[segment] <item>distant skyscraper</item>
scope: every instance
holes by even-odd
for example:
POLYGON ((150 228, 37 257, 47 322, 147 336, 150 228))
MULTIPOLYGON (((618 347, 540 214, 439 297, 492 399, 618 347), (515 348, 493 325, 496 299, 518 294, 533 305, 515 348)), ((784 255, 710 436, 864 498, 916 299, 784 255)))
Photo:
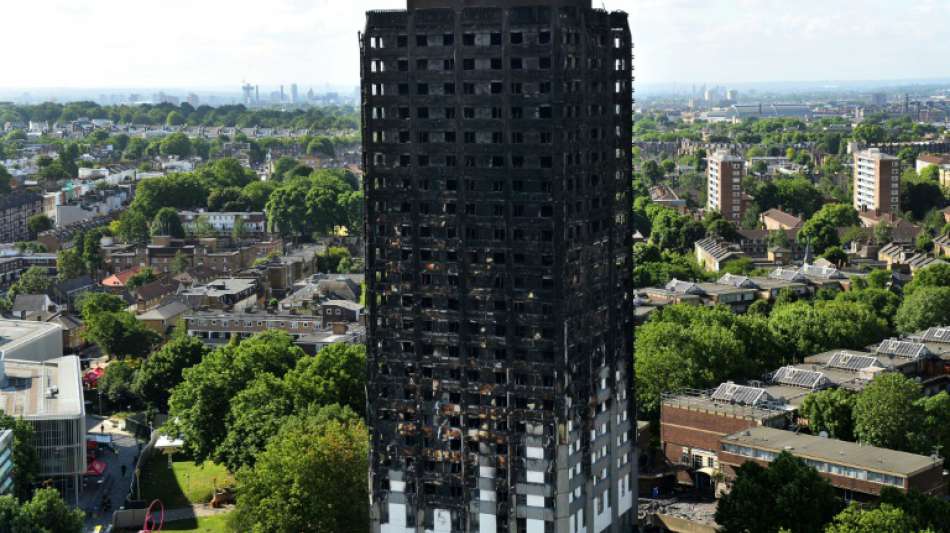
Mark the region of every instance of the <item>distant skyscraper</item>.
POLYGON ((570 533, 631 532, 636 520, 637 487, 633 378, 632 237, 630 210, 632 83, 631 39, 627 14, 592 9, 590 0, 408 0, 408 11, 370 11, 362 43, 363 144, 368 296, 368 420, 371 432, 372 531, 379 533, 570 533))
POLYGON ((875 211, 881 214, 887 213, 900 214, 900 186, 901 164, 898 158, 884 153, 875 147, 854 153, 853 205, 857 211, 875 211))
POLYGON ((280 103, 285 101, 285 96, 284 85, 280 85, 279 95, 279 99, 280 103))
POLYGON ((295 83, 293 84, 292 84, 290 89, 291 93, 290 94, 292 103, 299 103, 298 87, 296 83, 295 83))
POLYGON ((744 197, 742 183, 745 172, 745 163, 743 158, 726 152, 717 152, 708 157, 707 174, 707 209, 718 212, 726 219, 737 224, 741 223, 744 212, 744 197))

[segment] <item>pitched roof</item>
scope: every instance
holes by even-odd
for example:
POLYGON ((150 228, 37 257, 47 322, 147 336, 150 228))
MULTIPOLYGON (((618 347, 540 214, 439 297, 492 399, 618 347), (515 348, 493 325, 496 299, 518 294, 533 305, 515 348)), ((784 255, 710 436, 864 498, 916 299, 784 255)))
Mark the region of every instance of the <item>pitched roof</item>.
POLYGON ((915 342, 896 339, 887 339, 879 344, 875 351, 876 353, 889 355, 911 359, 916 359, 928 356, 930 352, 924 344, 915 342))
POLYGON ((178 300, 173 300, 165 304, 155 308, 147 312, 137 316, 136 318, 140 320, 167 320, 181 315, 192 308, 178 300))
POLYGON ((137 297, 146 301, 153 300, 178 291, 179 285, 177 281, 167 277, 163 277, 139 287, 135 292, 137 297))
POLYGON ((946 326, 940 327, 933 327, 914 337, 916 341, 944 343, 950 344, 950 327, 946 326))
POLYGON ((360 288, 358 284, 349 278, 339 278, 335 279, 325 279, 319 280, 317 284, 319 293, 330 299, 348 300, 355 301, 359 301, 360 288))
POLYGON ((799 387, 816 390, 830 386, 831 382, 823 373, 789 366, 786 366, 779 369, 773 374, 772 379, 774 383, 799 387))
POLYGON ((358 312, 364 309, 363 305, 353 301, 349 300, 342 300, 334 299, 325 301, 320 305, 331 306, 335 306, 347 309, 358 312))
POLYGON ((704 295, 707 293, 695 283, 685 281, 681 281, 675 278, 665 285, 665 290, 681 294, 688 294, 700 296, 704 295))
POLYGON ((94 286, 95 284, 94 280, 88 275, 81 275, 83 276, 62 281, 54 285, 55 290, 65 294, 87 287, 94 286))
POLYGON ((748 277, 726 273, 716 281, 718 284, 732 286, 736 288, 755 289, 759 289, 760 287, 748 277))
POLYGON ((82 327, 83 323, 79 318, 67 313, 60 313, 50 317, 45 321, 58 324, 67 331, 81 327, 82 327))
POLYGON ((701 249, 718 261, 721 261, 735 255, 740 255, 742 251, 733 249, 727 244, 721 242, 714 238, 706 238, 695 242, 695 247, 701 249))
POLYGON ((803 220, 796 216, 778 209, 772 208, 762 213, 761 216, 766 218, 770 218, 782 225, 788 226, 790 228, 795 228, 803 225, 803 220))
POLYGON ((13 303, 11 310, 15 312, 36 311, 46 311, 46 304, 48 297, 44 294, 18 294, 13 303))
POLYGON ((139 272, 142 268, 141 266, 136 266, 129 269, 112 275, 102 280, 101 284, 104 286, 113 287, 124 287, 133 276, 139 272))
POLYGON ((725 402, 743 405, 753 406, 768 403, 775 400, 764 389, 755 387, 740 385, 731 382, 727 382, 719 385, 710 397, 713 401, 725 402))

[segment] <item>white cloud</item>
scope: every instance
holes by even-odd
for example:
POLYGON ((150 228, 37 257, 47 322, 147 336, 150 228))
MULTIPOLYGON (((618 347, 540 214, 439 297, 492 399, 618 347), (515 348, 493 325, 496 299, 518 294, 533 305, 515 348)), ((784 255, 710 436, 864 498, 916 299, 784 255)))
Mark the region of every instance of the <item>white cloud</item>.
MULTIPOLYGON (((357 32, 362 28, 366 9, 401 9, 406 0, 128 0, 7 0, 0 9, 6 50, 0 87, 136 87, 141 86, 236 87, 243 79, 267 87, 296 82, 302 86, 355 85, 358 80, 357 32)), ((950 20, 950 0, 919 0, 912 5, 888 0, 609 0, 594 0, 594 5, 630 11, 636 46, 637 77, 640 82, 699 81, 759 81, 831 79, 874 79, 912 77, 944 77, 950 75, 950 40, 942 37, 950 20)))

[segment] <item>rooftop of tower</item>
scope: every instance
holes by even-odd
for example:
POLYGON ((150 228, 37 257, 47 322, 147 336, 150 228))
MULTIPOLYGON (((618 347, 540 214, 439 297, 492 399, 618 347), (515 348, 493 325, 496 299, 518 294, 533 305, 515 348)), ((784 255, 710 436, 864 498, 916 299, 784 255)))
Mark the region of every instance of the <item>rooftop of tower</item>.
POLYGON ((590 9, 592 8, 592 0, 407 0, 407 10, 442 8, 450 8, 459 9, 469 7, 514 7, 537 6, 560 7, 576 7, 590 9))

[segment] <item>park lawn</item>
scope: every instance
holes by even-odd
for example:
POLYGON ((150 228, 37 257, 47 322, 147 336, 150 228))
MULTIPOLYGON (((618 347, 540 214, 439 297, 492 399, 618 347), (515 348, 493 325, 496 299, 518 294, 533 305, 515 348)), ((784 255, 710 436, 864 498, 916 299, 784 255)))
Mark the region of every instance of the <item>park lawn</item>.
POLYGON ((187 520, 171 522, 165 524, 163 531, 186 531, 198 533, 230 533, 227 525, 228 513, 205 517, 199 517, 195 520, 187 520))
POLYGON ((157 455, 148 462, 141 477, 142 485, 142 499, 146 501, 157 499, 161 500, 167 509, 172 509, 211 502, 214 487, 233 486, 234 482, 233 478, 223 466, 210 462, 197 465, 192 461, 174 461, 171 470, 168 466, 167 457, 163 455, 157 455))

